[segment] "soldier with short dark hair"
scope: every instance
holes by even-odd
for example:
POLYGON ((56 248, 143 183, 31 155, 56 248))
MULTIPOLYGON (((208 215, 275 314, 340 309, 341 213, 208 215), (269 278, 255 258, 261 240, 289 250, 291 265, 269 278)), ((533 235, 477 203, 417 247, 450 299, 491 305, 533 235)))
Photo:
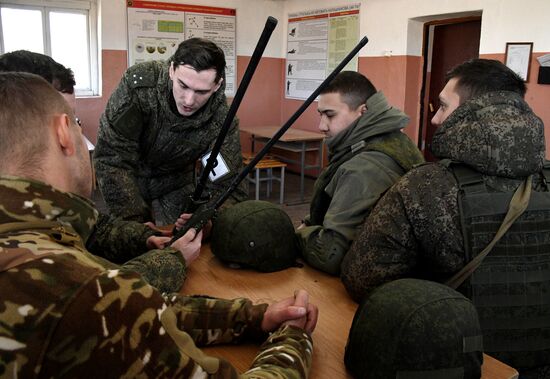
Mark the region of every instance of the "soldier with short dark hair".
POLYGON ((401 111, 389 105, 384 95, 362 74, 350 71, 344 71, 337 75, 334 79, 320 94, 318 105, 318 111, 321 117, 319 130, 325 134, 329 155, 329 163, 318 178, 314 186, 314 192, 310 207, 310 212, 296 232, 304 259, 312 266, 322 271, 335 275, 339 275, 341 262, 356 236, 357 228, 368 215, 382 194, 396 181, 415 164, 422 162, 423 158, 414 143, 401 131, 409 122, 409 118, 401 111))
MULTIPOLYGON (((122 220, 111 215, 100 213, 92 232, 85 242, 88 250, 118 264, 124 264, 125 268, 138 272, 152 285, 156 287, 162 292, 178 291, 182 286, 186 276, 186 270, 199 253, 196 243, 194 249, 189 249, 187 245, 193 245, 193 233, 188 234, 179 242, 169 247, 164 247, 172 238, 163 236, 161 232, 142 223, 122 220)), ((33 73, 42 77, 55 87, 71 107, 72 111, 76 113, 76 101, 74 87, 76 83, 71 69, 67 68, 46 55, 24 50, 19 50, 0 55, 0 72, 16 71, 33 73)))
MULTIPOLYGON (((255 305, 243 298, 228 300, 197 296, 185 296, 175 293, 162 295, 135 273, 119 268, 87 251, 84 244, 94 226, 98 213, 88 199, 92 186, 89 154, 71 108, 57 91, 41 77, 32 74, 8 72, 0 74, 0 159, 0 293, 2 308, 0 316, 0 374, 16 377, 48 377, 233 378, 274 377, 307 378, 311 364, 312 344, 310 334, 315 328, 318 310, 309 300, 308 292, 301 290, 279 302, 255 305), (251 368, 241 376, 228 361, 206 355, 195 346, 248 340, 265 341, 251 368)), ((194 247, 200 247, 200 238, 195 238, 194 247)))
MULTIPOLYGON (((222 50, 212 42, 199 38, 191 38, 181 43, 170 61, 153 61, 136 64, 127 70, 118 86, 111 96, 101 118, 94 158, 99 187, 110 212, 118 217, 141 222, 153 221, 159 224, 170 224, 176 222, 194 190, 196 162, 212 148, 228 111, 227 100, 225 96, 225 58, 222 50)), ((231 182, 231 177, 242 169, 242 159, 238 125, 235 120, 227 135, 220 153, 230 172, 207 185, 207 190, 214 199, 221 194, 231 182)), ((249 195, 243 181, 226 204, 242 201, 249 195)))
POLYGON ((525 84, 519 76, 503 64, 495 60, 475 59, 458 66, 447 75, 447 82, 440 94, 440 107, 431 122, 437 126, 432 145, 433 152, 441 161, 420 166, 410 171, 384 195, 361 228, 357 238, 342 263, 342 280, 349 294, 358 302, 380 285, 396 279, 409 277, 446 282, 483 251, 495 237, 518 190, 530 188, 529 206, 496 243, 478 267, 459 288, 476 305, 482 326, 485 352, 518 369, 523 378, 548 378, 550 374, 550 303, 547 296, 550 291, 550 228, 550 195, 548 183, 548 170, 543 169, 545 154, 544 125, 524 100, 525 84))

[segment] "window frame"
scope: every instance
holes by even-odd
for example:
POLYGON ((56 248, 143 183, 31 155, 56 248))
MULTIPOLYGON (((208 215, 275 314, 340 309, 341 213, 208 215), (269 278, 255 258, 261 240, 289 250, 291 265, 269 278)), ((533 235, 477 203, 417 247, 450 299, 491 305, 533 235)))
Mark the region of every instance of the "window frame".
MULTIPOLYGON (((98 37, 98 25, 97 0, 0 0, 0 15, 2 8, 38 10, 42 11, 42 22, 44 54, 51 56, 50 17, 50 12, 65 13, 79 13, 87 15, 87 41, 89 61, 89 70, 90 88, 86 89, 79 88, 75 88, 75 93, 77 97, 82 97, 101 96, 100 87, 100 82, 99 61, 98 54, 99 50, 98 37)), ((5 53, 2 23, 0 16, 0 54, 5 53)))

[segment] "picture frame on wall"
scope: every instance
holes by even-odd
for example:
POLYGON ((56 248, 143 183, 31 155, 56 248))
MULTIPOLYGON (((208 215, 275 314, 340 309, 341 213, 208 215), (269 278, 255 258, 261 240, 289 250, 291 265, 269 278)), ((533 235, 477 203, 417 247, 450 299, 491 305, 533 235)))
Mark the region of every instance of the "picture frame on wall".
POLYGON ((518 74, 526 83, 529 78, 533 44, 532 42, 506 42, 505 65, 518 74))

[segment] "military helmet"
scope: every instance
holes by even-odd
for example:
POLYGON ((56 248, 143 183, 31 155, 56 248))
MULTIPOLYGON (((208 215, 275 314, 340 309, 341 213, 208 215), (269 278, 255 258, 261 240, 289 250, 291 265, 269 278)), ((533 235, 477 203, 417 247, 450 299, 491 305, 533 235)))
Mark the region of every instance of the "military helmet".
POLYGON ((279 207, 269 202, 254 200, 248 200, 234 205, 223 210, 214 222, 211 240, 211 249, 214 255, 223 262, 242 267, 248 267, 264 272, 278 271, 294 265, 297 255, 297 248, 293 224, 287 214, 279 207))
POLYGON ((345 352, 345 365, 355 378, 382 379, 430 379, 481 378, 482 350, 482 334, 476 309, 469 299, 447 286, 433 282, 415 279, 401 279, 386 284, 375 290, 362 301, 355 314, 349 334, 345 352))

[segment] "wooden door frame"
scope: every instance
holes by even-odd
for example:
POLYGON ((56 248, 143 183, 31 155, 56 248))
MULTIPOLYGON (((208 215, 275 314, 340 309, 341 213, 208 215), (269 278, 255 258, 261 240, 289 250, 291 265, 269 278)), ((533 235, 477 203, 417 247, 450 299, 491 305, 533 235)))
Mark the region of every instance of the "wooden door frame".
POLYGON ((424 127, 425 119, 428 115, 427 110, 427 103, 429 99, 426 99, 427 93, 426 88, 427 74, 429 45, 429 28, 432 26, 456 24, 473 21, 482 21, 482 15, 476 16, 457 17, 453 18, 427 21, 423 24, 422 45, 422 76, 420 96, 420 103, 417 146, 424 154, 426 131, 424 127))

